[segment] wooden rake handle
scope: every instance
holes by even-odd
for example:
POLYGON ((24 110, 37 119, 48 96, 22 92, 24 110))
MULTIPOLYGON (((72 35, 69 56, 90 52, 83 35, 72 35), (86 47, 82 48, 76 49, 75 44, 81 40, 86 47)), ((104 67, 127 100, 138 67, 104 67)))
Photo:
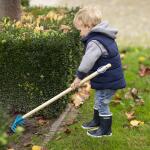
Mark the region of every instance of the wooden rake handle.
MULTIPOLYGON (((69 88, 57 95, 44 103, 34 109, 21 117, 24 119, 32 115, 42 109, 46 107, 47 106, 60 98, 65 95, 74 90, 70 87, 69 88)), ((111 64, 107 64, 107 65, 101 67, 96 71, 90 75, 86 77, 80 82, 80 86, 84 83, 88 81, 93 78, 99 74, 104 72, 111 67, 111 64)))

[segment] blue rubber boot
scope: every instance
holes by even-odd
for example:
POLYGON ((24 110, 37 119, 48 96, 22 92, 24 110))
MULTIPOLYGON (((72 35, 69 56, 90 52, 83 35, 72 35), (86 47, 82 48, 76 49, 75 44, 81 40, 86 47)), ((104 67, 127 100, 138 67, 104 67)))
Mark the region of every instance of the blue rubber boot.
POLYGON ((93 118, 92 120, 86 123, 83 123, 82 126, 83 129, 93 130, 98 128, 100 125, 99 113, 98 110, 94 109, 94 113, 93 118))
POLYGON ((112 127, 112 116, 102 116, 98 117, 100 118, 100 123, 101 123, 99 128, 97 130, 87 131, 87 135, 92 137, 99 138, 105 136, 111 136, 112 134, 111 125, 112 127))

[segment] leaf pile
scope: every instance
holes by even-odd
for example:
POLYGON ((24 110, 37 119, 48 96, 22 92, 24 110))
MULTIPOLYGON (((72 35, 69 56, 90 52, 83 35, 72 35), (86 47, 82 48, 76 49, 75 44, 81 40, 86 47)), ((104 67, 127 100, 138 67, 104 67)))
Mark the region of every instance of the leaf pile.
POLYGON ((72 95, 71 99, 75 107, 76 108, 77 108, 84 103, 85 100, 89 98, 90 94, 90 88, 91 90, 90 84, 91 83, 88 82, 84 83, 84 85, 80 88, 78 89, 78 93, 77 91, 74 95, 72 95))

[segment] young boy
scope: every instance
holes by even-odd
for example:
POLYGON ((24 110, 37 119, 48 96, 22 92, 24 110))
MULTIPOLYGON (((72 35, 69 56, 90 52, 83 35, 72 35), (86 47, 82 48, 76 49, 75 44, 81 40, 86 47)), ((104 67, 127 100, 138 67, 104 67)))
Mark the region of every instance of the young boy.
POLYGON ((75 81, 70 85, 74 89, 79 86, 80 81, 89 74, 94 72, 100 67, 109 63, 113 66, 104 73, 99 75, 91 80, 91 85, 92 89, 95 89, 95 99, 94 112, 93 119, 89 122, 83 124, 82 127, 84 129, 88 129, 87 135, 94 137, 111 136, 112 134, 111 128, 112 124, 112 113, 110 112, 109 105, 112 97, 115 93, 117 89, 123 89, 126 85, 123 73, 120 57, 117 45, 115 41, 116 35, 118 31, 114 28, 110 27, 108 23, 102 20, 102 16, 100 10, 95 7, 85 7, 80 9, 75 16, 74 20, 74 24, 77 29, 80 30, 80 34, 82 38, 82 42, 84 43, 85 47, 85 53, 79 66, 77 71, 75 81))

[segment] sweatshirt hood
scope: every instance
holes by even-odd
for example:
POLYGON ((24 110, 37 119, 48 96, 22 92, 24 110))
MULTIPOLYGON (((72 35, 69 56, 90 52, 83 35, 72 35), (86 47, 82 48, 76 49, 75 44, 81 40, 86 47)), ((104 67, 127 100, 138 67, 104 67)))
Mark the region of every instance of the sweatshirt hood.
POLYGON ((102 22, 91 29, 90 33, 94 32, 101 33, 102 33, 110 37, 111 38, 115 39, 118 32, 118 29, 111 27, 107 21, 104 21, 102 22))

